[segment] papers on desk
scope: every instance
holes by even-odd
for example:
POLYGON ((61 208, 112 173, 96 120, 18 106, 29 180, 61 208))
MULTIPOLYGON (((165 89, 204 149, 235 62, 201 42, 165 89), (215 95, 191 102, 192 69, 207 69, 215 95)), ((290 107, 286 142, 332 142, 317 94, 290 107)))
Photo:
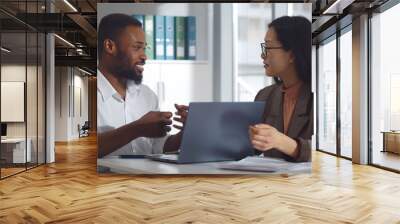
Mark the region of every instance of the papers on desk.
POLYGON ((299 163, 294 163, 288 162, 284 160, 257 156, 250 156, 238 161, 221 164, 218 165, 218 168, 222 169, 235 170, 245 171, 268 172, 277 172, 281 173, 281 172, 285 173, 298 172, 311 172, 311 162, 299 163))

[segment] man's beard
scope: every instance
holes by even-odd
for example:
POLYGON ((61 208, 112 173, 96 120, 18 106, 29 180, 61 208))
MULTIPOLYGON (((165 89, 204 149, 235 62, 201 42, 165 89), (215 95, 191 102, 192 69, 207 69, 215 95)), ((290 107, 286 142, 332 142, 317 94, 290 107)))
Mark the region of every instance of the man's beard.
MULTIPOLYGON (((142 83, 143 75, 138 73, 136 70, 137 69, 133 69, 127 68, 123 66, 116 66, 114 71, 118 76, 123 78, 127 80, 132 80, 136 83, 134 84, 140 84, 142 83)), ((126 56, 119 52, 118 52, 117 56, 117 60, 125 65, 128 64, 126 56)))
POLYGON ((143 77, 142 75, 137 73, 135 69, 126 69, 119 67, 118 69, 117 67, 115 73, 119 76, 127 80, 132 80, 136 83, 134 84, 141 84, 143 77))

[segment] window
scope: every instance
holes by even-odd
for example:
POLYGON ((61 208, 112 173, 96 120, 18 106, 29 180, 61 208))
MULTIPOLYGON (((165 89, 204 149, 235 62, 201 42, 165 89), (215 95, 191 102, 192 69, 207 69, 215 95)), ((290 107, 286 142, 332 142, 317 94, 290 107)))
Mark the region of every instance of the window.
POLYGON ((340 36, 340 151, 342 156, 350 158, 352 157, 352 38, 351 25, 348 31, 340 36))
POLYGON ((336 154, 336 135, 337 131, 336 126, 336 81, 336 42, 335 35, 319 46, 318 51, 318 88, 318 125, 317 123, 318 131, 317 148, 320 150, 336 154))
POLYGON ((236 101, 253 101, 257 92, 266 86, 271 85, 274 83, 272 78, 265 75, 265 70, 262 63, 261 55, 261 51, 259 43, 263 42, 266 33, 268 29, 268 24, 274 19, 284 16, 302 16, 308 18, 311 22, 311 4, 278 3, 270 4, 251 3, 247 4, 233 4, 237 13, 237 50, 237 74, 235 77, 235 86, 234 88, 236 101))
MULTIPOLYGON (((272 20, 272 12, 274 5, 272 4, 263 4, 252 3, 248 4, 233 4, 236 8, 238 25, 237 54, 237 75, 235 81, 236 101, 253 101, 257 92, 266 86, 273 83, 271 78, 266 76, 265 73, 261 56, 261 51, 259 43, 263 42, 269 24, 272 20)), ((279 4, 275 4, 276 8, 279 4)))
POLYGON ((400 21, 400 4, 399 4, 379 14, 375 14, 371 19, 371 61, 371 84, 370 111, 372 152, 371 156, 373 164, 387 167, 393 169, 400 170, 400 156, 383 144, 394 144, 392 149, 400 149, 400 133, 393 132, 400 130, 400 102, 399 98, 400 94, 400 64, 398 60, 398 55, 400 51, 400 33, 398 28, 398 21, 400 21), (391 139, 384 139, 386 134, 392 136, 391 139))
MULTIPOLYGON (((1 118, 2 127, 6 127, 6 133, 2 133, 2 142, 0 145, 0 178, 4 178, 11 175, 18 173, 45 163, 45 60, 46 56, 45 51, 45 35, 39 31, 31 28, 22 22, 17 21, 8 15, 0 13, 0 17, 10 22, 0 24, 0 44, 1 48, 0 67, 1 71, 0 79, 1 101, 0 108, 1 114, 8 115, 1 118), (15 99, 20 99, 21 104, 7 100, 7 95, 20 95, 15 99), (14 110, 10 110, 10 106, 17 106, 14 104, 18 104, 18 111, 14 110), (15 114, 22 115, 15 118, 15 114)), ((44 11, 41 7, 45 3, 44 1, 26 2, 18 2, 18 4, 11 2, 0 3, 0 6, 18 6, 22 17, 26 13, 39 13, 44 11)))

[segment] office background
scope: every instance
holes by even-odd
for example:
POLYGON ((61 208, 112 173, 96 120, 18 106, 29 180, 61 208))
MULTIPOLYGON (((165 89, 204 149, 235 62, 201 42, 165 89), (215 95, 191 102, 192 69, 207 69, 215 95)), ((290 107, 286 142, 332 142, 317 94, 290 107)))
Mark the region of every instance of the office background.
MULTIPOLYGON (((46 57, 45 48, 45 37, 44 33, 34 27, 18 22, 9 14, 1 11, 0 36, 1 53, 0 60, 1 71, 0 75, 1 87, 1 121, 3 129, 2 138, 7 137, 7 140, 2 139, 0 147, 0 172, 2 177, 17 173, 35 167, 45 162, 45 70, 46 57)), ((28 13, 40 13, 39 4, 30 5, 22 3, 17 6, 22 10, 28 13)), ((19 14, 21 17, 28 14, 19 14)))
MULTIPOLYGON (((54 142, 69 141, 79 138, 79 128, 91 118, 92 124, 92 131, 96 130, 95 98, 96 84, 96 78, 92 76, 88 65, 84 66, 65 66, 65 56, 88 55, 89 48, 85 48, 85 52, 75 51, 76 47, 59 35, 49 37, 48 32, 61 29, 60 27, 52 27, 44 24, 45 19, 35 15, 43 15, 51 11, 55 13, 65 10, 56 6, 62 2, 38 1, 1 1, 0 6, 0 36, 1 54, 0 58, 1 106, 2 142, 0 146, 0 178, 4 178, 30 169, 49 162, 54 162, 54 142), (55 60, 55 55, 60 56, 55 60)), ((78 38, 79 34, 74 33, 68 33, 78 38)))
POLYGON ((361 17, 352 21, 352 15, 347 15, 342 18, 338 29, 326 30, 313 40, 313 56, 316 64, 317 102, 317 112, 316 120, 318 125, 316 131, 317 136, 316 149, 344 158, 394 170, 400 170, 399 148, 400 112, 400 102, 397 98, 400 93, 400 68, 396 60, 396 52, 400 51, 399 45, 395 42, 400 36, 395 24, 400 18, 400 4, 390 8, 389 3, 369 12, 369 16, 361 17), (354 148, 362 148, 359 152, 354 151, 354 148))
MULTIPOLYGON (((54 121, 59 117, 71 116, 79 95, 89 104, 81 106, 83 115, 87 107, 88 122, 96 122, 95 97, 96 43, 97 3, 118 2, 118 0, 0 0, 0 53, 1 79, 5 74, 2 69, 10 65, 6 60, 20 50, 25 53, 19 54, 21 69, 7 70, 17 74, 18 70, 22 75, 7 74, 19 83, 24 83, 25 89, 37 79, 38 90, 29 96, 23 93, 23 122, 6 122, 8 131, 6 138, 11 139, 10 148, 24 154, 27 150, 26 143, 38 138, 38 151, 46 150, 38 160, 45 158, 47 164, 31 169, 32 164, 27 163, 15 168, 1 159, 0 177, 0 222, 11 223, 40 222, 68 222, 77 223, 85 221, 110 223, 117 222, 165 222, 170 223, 193 222, 248 223, 254 222, 399 223, 400 194, 399 165, 399 132, 390 131, 397 128, 396 121, 398 112, 397 85, 399 42, 398 16, 400 9, 398 0, 311 0, 312 8, 313 62, 315 98, 316 149, 313 153, 312 174, 288 176, 213 176, 195 175, 150 177, 145 175, 133 176, 114 175, 106 178, 98 175, 96 171, 96 125, 90 125, 89 137, 78 138, 71 132, 79 128, 71 123, 72 117, 66 119, 64 127, 54 121), (31 49, 38 54, 29 54, 31 44, 28 29, 37 29, 39 44, 31 49), (55 97, 58 86, 56 78, 62 71, 63 93, 55 97), (64 137, 70 140, 55 142, 57 128, 63 128, 64 137), (17 136, 7 136, 15 132, 15 125, 35 132, 31 135, 28 130, 17 136), (28 105, 37 94, 37 116, 28 105), (73 84, 82 83, 81 91, 74 91, 73 84), (40 62, 31 63, 29 57, 37 55, 40 62), (45 86, 44 97, 40 91, 41 77, 45 86), (15 35, 4 42, 2 36, 10 33, 15 35), (43 133, 45 147, 40 147, 40 137, 43 133), (81 75, 81 81, 75 80, 74 75, 81 75), (87 82, 87 95, 83 90, 87 82), (41 110, 40 101, 46 105, 41 110), (64 108, 55 112, 62 104, 64 108)), ((219 100, 234 100, 233 76, 213 78, 212 96, 219 100)), ((230 32, 233 36, 233 30, 221 26, 221 21, 215 20, 215 32, 230 32)), ((0 153, 10 153, 1 143, 0 153)), ((223 10, 224 15, 233 20, 232 14, 223 10)), ((231 63, 232 56, 222 63, 231 63)), ((221 67, 217 71, 232 69, 221 67)), ((11 114, 20 118, 21 113, 11 114)), ((16 161, 25 157, 16 156, 16 161)))
MULTIPOLYGON (((252 3, 242 4, 222 3, 205 3, 191 4, 187 3, 165 4, 140 3, 135 4, 123 3, 100 3, 98 7, 98 22, 106 15, 113 13, 123 13, 129 15, 195 16, 196 22, 196 60, 147 60, 143 74, 143 83, 149 86, 158 96, 161 110, 174 111, 174 103, 183 104, 198 101, 253 101, 257 92, 266 86, 272 84, 273 80, 265 75, 261 57, 260 43, 264 41, 264 37, 269 23, 276 18, 287 15, 291 16, 298 15, 306 17, 311 21, 311 4, 275 3, 252 3)), ((172 133, 178 132, 175 129, 172 133)))
MULTIPOLYGON (((398 172, 399 156, 397 150, 398 134, 390 130, 399 130, 398 79, 399 70, 394 52, 400 50, 396 40, 400 34, 394 27, 400 13, 400 7, 394 0, 371 4, 354 2, 341 8, 351 8, 353 12, 345 11, 338 16, 328 15, 320 16, 334 3, 331 1, 318 1, 312 6, 313 18, 313 89, 315 93, 315 124, 314 149, 352 160, 356 163, 369 164, 398 172)), ((23 121, 13 122, 4 122, 7 126, 7 138, 15 138, 24 151, 31 151, 31 163, 11 167, 6 158, 2 158, 1 177, 10 176, 4 170, 12 168, 14 174, 46 161, 50 163, 55 161, 54 142, 79 139, 78 126, 89 120, 91 132, 96 132, 96 103, 95 98, 96 42, 93 36, 97 22, 96 1, 72 3, 72 8, 63 1, 16 1, 6 0, 1 2, 1 59, 1 82, 24 82, 24 96, 23 121), (76 14, 87 23, 78 23, 68 13, 76 14), (46 17, 46 12, 52 12, 59 17, 46 17), (45 19, 52 21, 51 25, 44 25, 45 19)), ((184 103, 191 99, 200 100, 237 101, 251 100, 256 90, 272 82, 262 74, 262 66, 258 67, 259 49, 254 43, 258 42, 259 35, 263 36, 268 21, 283 14, 302 14, 304 5, 293 3, 286 6, 269 7, 267 3, 262 9, 251 4, 239 4, 235 7, 225 6, 211 8, 197 5, 200 15, 214 15, 199 23, 209 32, 203 43, 207 47, 197 60, 184 62, 170 61, 163 62, 149 61, 147 72, 156 76, 146 74, 145 83, 149 84, 162 97, 164 108, 178 100, 184 103), (170 72, 177 63, 188 76, 160 76, 160 69, 170 72), (186 95, 169 92, 169 86, 177 80, 189 87, 182 90, 186 95), (224 53, 231 57, 222 57, 221 49, 238 46, 224 53), (194 75, 193 67, 207 75, 194 75), (205 91, 200 91, 196 86, 203 86, 205 91), (220 20, 226 16, 233 20, 220 20), (211 29, 211 19, 215 23, 211 29), (221 34, 229 34, 222 39, 221 34), (218 66, 231 64, 235 66, 218 66)), ((1 152, 9 159, 9 152, 16 146, 1 144, 1 152)), ((176 9, 183 15, 191 15, 189 10, 176 9)), ((1 106, 1 112, 8 110, 5 106, 1 106)), ((22 158, 29 153, 22 152, 22 158)))

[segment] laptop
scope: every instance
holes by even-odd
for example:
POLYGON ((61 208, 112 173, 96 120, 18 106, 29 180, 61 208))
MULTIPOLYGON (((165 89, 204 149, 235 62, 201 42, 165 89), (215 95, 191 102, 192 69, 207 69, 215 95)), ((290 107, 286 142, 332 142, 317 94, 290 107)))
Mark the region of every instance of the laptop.
POLYGON ((249 126, 263 122, 263 117, 265 102, 197 102, 189 104, 189 110, 186 122, 180 149, 178 154, 155 154, 145 156, 150 159, 165 162, 178 163, 182 164, 187 163, 195 163, 210 162, 239 160, 254 154, 254 150, 250 142, 248 132, 249 126))

